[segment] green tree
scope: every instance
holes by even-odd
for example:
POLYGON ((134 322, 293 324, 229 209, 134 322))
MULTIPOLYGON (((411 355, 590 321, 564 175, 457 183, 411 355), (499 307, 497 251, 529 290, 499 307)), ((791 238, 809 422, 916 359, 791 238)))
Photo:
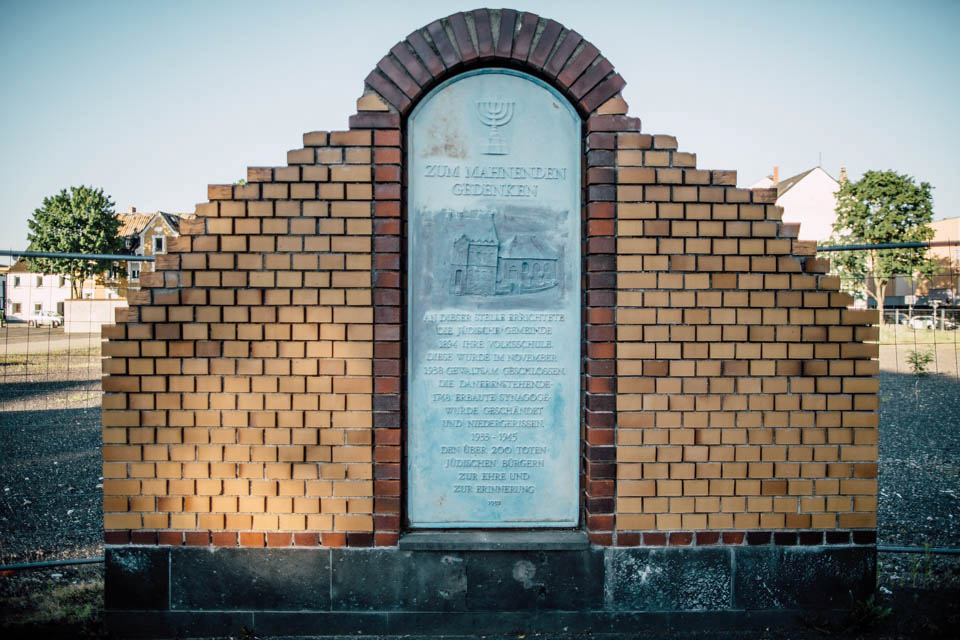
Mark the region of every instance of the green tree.
MULTIPOLYGON (((922 181, 918 186, 912 177, 889 171, 867 171, 859 181, 843 183, 837 194, 836 220, 831 244, 845 245, 856 244, 882 244, 929 241, 935 234, 929 224, 934 216, 930 184, 922 181)), ((926 258, 926 248, 910 249, 875 249, 831 253, 830 257, 835 268, 844 279, 848 289, 857 297, 874 299, 882 322, 885 290, 894 276, 932 275, 936 268, 934 261, 926 258)))
MULTIPOLYGON (((99 189, 83 186, 63 190, 58 194, 44 199, 42 207, 35 210, 33 216, 29 221, 28 250, 48 252, 98 254, 118 254, 124 249, 124 241, 117 236, 120 222, 114 211, 114 202, 99 189)), ((81 298, 83 280, 109 270, 111 265, 110 261, 64 258, 34 258, 29 261, 31 271, 66 275, 71 277, 71 293, 73 298, 81 298)))

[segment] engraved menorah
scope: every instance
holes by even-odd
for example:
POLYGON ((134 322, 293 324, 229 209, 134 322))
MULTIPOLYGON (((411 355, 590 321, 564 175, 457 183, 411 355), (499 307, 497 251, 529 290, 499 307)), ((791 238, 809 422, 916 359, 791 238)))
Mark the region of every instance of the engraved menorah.
POLYGON ((486 155, 508 155, 508 148, 506 142, 499 133, 498 128, 504 126, 511 121, 514 113, 514 102, 490 100, 476 102, 478 118, 485 125, 491 127, 485 150, 481 152, 486 155))

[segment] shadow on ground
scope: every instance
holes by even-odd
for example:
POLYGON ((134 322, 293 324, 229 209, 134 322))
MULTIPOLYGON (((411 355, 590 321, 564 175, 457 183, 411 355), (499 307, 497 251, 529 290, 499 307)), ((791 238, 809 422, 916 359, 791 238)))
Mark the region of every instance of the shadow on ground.
MULTIPOLYGON (((33 409, 0 412, 0 519, 0 553, 10 561, 43 559, 49 556, 76 557, 102 555, 99 408, 41 409, 71 388, 70 384, 52 380, 25 388, 33 409)), ((936 374, 921 377, 884 371, 880 373, 880 447, 879 544, 960 548, 960 379, 936 374)), ((812 639, 817 638, 956 638, 960 627, 960 557, 929 554, 880 553, 878 563, 878 586, 873 601, 855 603, 850 614, 834 620, 811 613, 802 627, 788 631, 764 630, 710 633, 628 634, 526 634, 525 638, 563 639, 688 638, 812 639)), ((102 626, 103 586, 101 565, 47 569, 0 576, 0 636, 40 638, 107 637, 102 626)), ((472 638, 521 638, 520 634, 496 636, 478 634, 472 638)))

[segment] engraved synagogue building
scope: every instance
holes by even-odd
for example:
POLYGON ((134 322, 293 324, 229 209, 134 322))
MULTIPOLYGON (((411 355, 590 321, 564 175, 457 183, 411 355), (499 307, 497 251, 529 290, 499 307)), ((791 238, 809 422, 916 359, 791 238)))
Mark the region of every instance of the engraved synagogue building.
POLYGON ((489 214, 478 219, 464 222, 464 230, 454 243, 451 261, 452 268, 451 291, 454 295, 477 295, 486 296, 530 293, 553 288, 559 283, 558 261, 559 255, 533 234, 527 233, 515 233, 502 244, 496 226, 494 214, 489 214))

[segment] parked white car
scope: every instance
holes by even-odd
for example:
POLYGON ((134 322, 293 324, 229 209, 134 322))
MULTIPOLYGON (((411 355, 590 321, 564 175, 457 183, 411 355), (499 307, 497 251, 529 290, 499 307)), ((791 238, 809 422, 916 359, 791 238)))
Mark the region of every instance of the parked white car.
POLYGON ((35 312, 28 317, 28 326, 49 326, 53 328, 61 326, 63 323, 63 317, 52 311, 42 311, 38 312, 35 312))
POLYGON ((915 316, 911 318, 909 323, 911 328, 918 329, 934 329, 936 324, 935 318, 931 315, 923 315, 919 316, 915 316))

